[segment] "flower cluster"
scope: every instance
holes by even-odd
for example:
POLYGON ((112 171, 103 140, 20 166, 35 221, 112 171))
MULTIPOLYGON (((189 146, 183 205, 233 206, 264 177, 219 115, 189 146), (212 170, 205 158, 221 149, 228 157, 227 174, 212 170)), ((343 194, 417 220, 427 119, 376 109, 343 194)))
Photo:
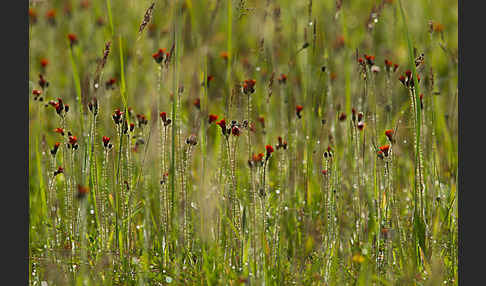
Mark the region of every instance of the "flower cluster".
POLYGON ((69 111, 69 105, 63 103, 62 99, 58 97, 57 101, 58 102, 50 100, 49 104, 55 108, 57 114, 62 117, 69 111))
MULTIPOLYGON (((414 88, 414 82, 412 74, 413 73, 409 70, 407 70, 404 75, 402 75, 399 77, 400 83, 401 81, 403 85, 408 88, 414 88)), ((417 80, 419 84, 420 82, 420 75, 417 74, 417 80)))
POLYGON ((255 92, 255 88, 256 80, 252 79, 246 79, 248 80, 244 80, 244 82, 242 86, 243 93, 248 95, 253 93, 255 92))
POLYGON ((171 119, 168 119, 167 116, 166 112, 160 112, 160 114, 159 115, 165 127, 166 126, 167 126, 171 124, 171 119))

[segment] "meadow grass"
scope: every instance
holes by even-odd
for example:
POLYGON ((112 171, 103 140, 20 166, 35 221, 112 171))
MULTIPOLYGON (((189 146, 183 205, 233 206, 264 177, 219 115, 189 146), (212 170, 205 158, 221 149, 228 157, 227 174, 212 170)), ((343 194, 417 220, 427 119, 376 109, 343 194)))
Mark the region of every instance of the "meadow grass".
POLYGON ((29 8, 29 193, 30 221, 29 244, 29 285, 112 285, 457 285, 458 266, 457 213, 457 103, 458 97, 457 2, 377 0, 357 1, 249 1, 195 0, 177 1, 79 0, 73 1, 31 1, 29 8))

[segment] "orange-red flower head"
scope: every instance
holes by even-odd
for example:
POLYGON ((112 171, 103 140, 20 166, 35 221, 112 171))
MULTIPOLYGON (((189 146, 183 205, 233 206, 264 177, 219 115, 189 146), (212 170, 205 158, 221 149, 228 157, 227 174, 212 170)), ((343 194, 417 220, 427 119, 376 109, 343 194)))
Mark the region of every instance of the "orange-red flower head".
POLYGON ((209 124, 210 124, 214 122, 218 119, 218 116, 214 114, 209 114, 208 119, 209 124))
POLYGON ((392 142, 393 142, 393 138, 394 132, 392 129, 389 129, 385 131, 385 134, 389 141, 392 142))
POLYGON ((297 105, 296 108, 296 114, 299 119, 301 118, 301 114, 300 114, 303 109, 303 106, 301 105, 297 105))
POLYGON ((379 147, 380 151, 382 151, 385 156, 388 156, 389 153, 390 145, 386 144, 388 145, 384 145, 379 147))

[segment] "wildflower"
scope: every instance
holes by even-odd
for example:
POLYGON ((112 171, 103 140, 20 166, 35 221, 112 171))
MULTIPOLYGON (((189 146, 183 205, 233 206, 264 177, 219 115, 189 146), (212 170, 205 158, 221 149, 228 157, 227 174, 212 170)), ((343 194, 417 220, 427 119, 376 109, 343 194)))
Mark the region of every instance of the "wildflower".
POLYGON ((166 112, 160 112, 160 117, 162 120, 164 124, 164 126, 167 126, 171 124, 171 119, 168 119, 167 116, 166 112))
POLYGON ((95 97, 93 97, 91 101, 88 103, 88 107, 90 111, 91 112, 96 116, 98 113, 98 105, 97 98, 95 97))
POLYGON ((197 139, 196 135, 193 134, 186 139, 186 144, 193 146, 196 146, 197 144, 197 139))
POLYGON ((110 78, 105 84, 106 89, 113 89, 115 88, 116 78, 110 78))
POLYGON ((103 136, 102 139, 103 145, 105 148, 109 148, 107 147, 112 148, 109 146, 111 146, 110 142, 110 138, 106 136, 103 136))
POLYGON ((64 129, 62 128, 58 128, 54 129, 54 132, 61 134, 63 137, 64 135, 64 129))
POLYGON ((330 75, 330 79, 333 80, 333 81, 337 79, 337 74, 335 72, 331 72, 330 75))
POLYGON ((325 176, 326 176, 328 172, 326 169, 324 169, 320 172, 325 176))
POLYGON ((225 60, 228 60, 229 56, 228 52, 224 51, 220 53, 220 57, 225 60))
POLYGON ((208 120, 209 124, 210 124, 217 120, 218 116, 214 114, 209 114, 209 118, 208 120))
POLYGON ((385 134, 389 141, 392 142, 393 142, 393 138, 394 132, 392 129, 389 129, 385 131, 385 134))
POLYGON ((157 51, 157 52, 152 55, 153 59, 159 64, 165 59, 169 56, 169 53, 167 53, 165 48, 162 49, 162 48, 157 51))
POLYGON ((44 78, 42 74, 39 74, 39 80, 38 82, 42 89, 47 88, 49 86, 49 82, 44 78))
POLYGON ((383 153, 383 151, 379 150, 377 153, 378 158, 383 159, 384 158, 383 153))
POLYGON ((263 129, 264 127, 265 129, 265 120, 263 116, 260 116, 258 119, 258 120, 261 124, 263 129))
POLYGON ((37 13, 33 8, 29 8, 29 12, 28 10, 29 15, 29 19, 31 24, 35 24, 37 21, 37 13))
POLYGON ((56 18, 56 11, 55 9, 51 9, 46 12, 46 16, 47 20, 51 25, 55 25, 56 23, 55 16, 56 18))
POLYGON ((130 123, 130 132, 134 132, 133 131, 135 127, 134 123, 130 123))
POLYGON ((382 151, 385 156, 386 157, 387 157, 389 153, 390 145, 386 144, 388 145, 384 145, 379 147, 380 151, 382 151))
POLYGON ((376 74, 380 72, 381 71, 380 67, 379 67, 375 65, 374 65, 370 67, 371 72, 372 72, 376 74))
POLYGON ((323 155, 325 159, 329 159, 327 158, 331 159, 332 157, 332 149, 329 145, 327 148, 327 152, 326 150, 323 155))
POLYGON ((225 135, 226 137, 227 132, 226 127, 226 123, 225 119, 221 119, 220 121, 215 124, 219 125, 221 127, 223 135, 225 135))
POLYGON ((64 173, 64 171, 63 167, 59 166, 57 170, 54 171, 54 177, 58 175, 59 174, 64 173))
POLYGON ((42 92, 41 90, 34 89, 33 88, 32 93, 34 96, 34 100, 36 100, 41 96, 42 92))
POLYGON ((90 1, 88 0, 82 0, 80 4, 81 8, 85 9, 89 8, 90 4, 90 1))
POLYGON ((356 109, 354 108, 352 108, 351 112, 352 110, 352 121, 355 122, 356 120, 356 109))
POLYGON ((255 88, 254 87, 256 83, 256 80, 252 79, 248 79, 244 81, 243 86, 243 93, 247 94, 251 94, 255 92, 255 88))
POLYGON ((301 118, 301 114, 300 114, 303 109, 303 106, 301 105, 297 105, 296 108, 296 114, 299 119, 301 118))
POLYGON ((40 64, 42 68, 46 68, 49 63, 49 62, 46 58, 42 58, 40 62, 40 64))
POLYGON ((231 130, 232 134, 232 135, 237 136, 241 135, 240 134, 240 129, 239 127, 235 125, 236 126, 233 126, 231 130))
POLYGON ((64 116, 62 114, 63 109, 64 111, 64 106, 63 102, 61 98, 60 99, 59 97, 57 102, 51 100, 49 103, 52 106, 56 109, 56 113, 60 116, 64 116))
POLYGON ((71 149, 76 150, 78 147, 77 141, 77 137, 72 135, 68 137, 68 141, 71 149))
POLYGON ((281 148, 285 149, 283 150, 287 149, 287 143, 285 140, 284 142, 281 136, 279 136, 278 139, 278 144, 276 145, 276 149, 279 150, 281 148))
POLYGON ((105 22, 102 16, 101 16, 97 18, 96 23, 97 26, 100 27, 104 26, 105 22))
POLYGON ((254 154, 252 155, 252 159, 248 161, 250 167, 256 166, 258 163, 261 166, 263 163, 264 154, 262 153, 258 153, 260 154, 254 154))
POLYGON ((357 125, 358 130, 361 131, 364 129, 365 125, 365 123, 363 122, 359 122, 357 125))
POLYGON ((345 113, 343 111, 339 116, 339 120, 342 121, 346 120, 347 117, 345 113))
POLYGON ((214 76, 210 75, 208 76, 207 77, 207 78, 205 82, 203 80, 202 85, 203 87, 206 83, 208 89, 210 85, 210 82, 214 80, 214 76))
POLYGON ((397 68, 398 70, 399 65, 398 64, 394 64, 393 67, 393 72, 396 72, 397 68))
POLYGON ((71 47, 76 44, 77 44, 78 40, 77 36, 75 34, 71 33, 67 35, 68 39, 69 39, 70 45, 71 47))
POLYGON ((78 190, 77 198, 79 199, 83 199, 89 191, 89 187, 85 186, 82 186, 78 184, 77 188, 78 190))
POLYGON ((274 152, 274 148, 270 145, 266 145, 265 147, 266 151, 266 160, 268 160, 273 152, 274 152))
POLYGON ((57 152, 60 145, 59 141, 58 143, 57 141, 54 145, 53 149, 51 149, 51 155, 54 155, 55 156, 57 152))
POLYGON ((200 109, 200 99, 198 98, 196 98, 193 103, 194 106, 198 109, 200 109))
POLYGON ((364 56, 366 60, 366 62, 370 67, 374 65, 375 57, 376 56, 368 55, 365 54, 364 56))
POLYGON ((141 114, 137 114, 136 117, 137 117, 138 125, 140 128, 144 125, 147 125, 148 121, 145 116, 146 115, 141 114))
POLYGON ((278 79, 279 84, 285 84, 287 80, 287 76, 286 75, 282 73, 278 79))
POLYGON ((114 114, 113 112, 112 117, 113 119, 115 124, 117 125, 121 123, 121 119, 122 119, 123 112, 120 111, 120 109, 115 109, 114 114))

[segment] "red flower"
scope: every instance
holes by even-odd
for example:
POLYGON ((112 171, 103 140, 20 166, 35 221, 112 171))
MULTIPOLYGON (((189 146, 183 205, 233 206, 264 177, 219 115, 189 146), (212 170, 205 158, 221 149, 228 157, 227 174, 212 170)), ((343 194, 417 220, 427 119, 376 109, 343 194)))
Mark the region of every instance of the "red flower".
POLYGON ((328 172, 328 171, 324 169, 320 172, 325 176, 326 176, 328 172))
POLYGON ((287 149, 287 143, 285 140, 284 142, 281 136, 279 136, 278 139, 278 145, 277 143, 276 148, 277 150, 281 148, 286 149, 287 149))
POLYGON ((365 123, 363 122, 359 122, 357 125, 358 130, 362 131, 364 129, 365 125, 365 123))
POLYGON ((58 143, 57 141, 54 145, 53 149, 49 152, 51 152, 51 154, 55 156, 57 152, 60 145, 59 141, 58 143))
POLYGON ((168 119, 167 118, 166 112, 160 112, 160 116, 163 122, 164 122, 168 119))
POLYGON ((232 133, 234 136, 238 136, 240 135, 240 131, 239 127, 235 126, 233 126, 232 129, 232 133))
POLYGON ((64 171, 63 167, 59 166, 57 170, 55 171, 54 172, 54 176, 57 176, 59 174, 64 173, 64 171))
POLYGON ((113 112, 112 117, 115 123, 115 124, 119 125, 117 124, 121 123, 121 118, 123 114, 124 113, 119 110, 121 109, 115 109, 114 114, 113 112))
POLYGON ((244 81, 243 86, 243 92, 246 94, 250 94, 255 92, 254 85, 255 87, 256 81, 257 80, 252 79, 248 79, 244 81))
POLYGON ((420 99, 421 109, 423 109, 423 99, 424 95, 422 92, 419 96, 420 99))
POLYGON ((56 16, 56 10, 54 9, 50 9, 52 10, 48 10, 46 13, 46 18, 50 21, 52 22, 52 20, 53 22, 56 16))
POLYGON ((263 128, 265 128, 265 120, 263 116, 260 116, 258 119, 258 120, 262 125, 263 128))
POLYGON ((71 33, 67 35, 68 39, 69 39, 70 43, 71 46, 75 45, 77 43, 78 39, 76 35, 72 33, 71 33))
POLYGON ((226 123, 225 119, 221 119, 220 121, 215 124, 219 125, 221 127, 223 135, 226 135, 227 130, 226 129, 226 123))
POLYGON ((54 132, 61 134, 63 137, 64 135, 64 129, 60 128, 56 128, 55 130, 54 128, 54 132))
POLYGON ((32 94, 36 96, 36 97, 42 94, 42 91, 41 90, 33 89, 32 94))
POLYGON ((361 58, 358 58, 358 63, 361 65, 365 64, 364 63, 364 62, 363 58, 359 57, 361 58))
POLYGON ((200 99, 198 98, 196 98, 193 103, 193 104, 196 108, 200 109, 200 99))
POLYGON ((214 114, 210 114, 209 117, 209 124, 210 124, 217 120, 218 116, 214 114))
POLYGON ((282 73, 278 79, 278 82, 281 84, 285 84, 287 80, 287 76, 286 75, 282 73))
POLYGON ((343 112, 342 112, 339 117, 339 120, 342 121, 346 120, 347 117, 345 113, 343 112))
POLYGON ((103 144, 105 148, 108 147, 109 141, 110 143, 110 138, 106 136, 103 136, 102 138, 103 144))
POLYGON ((399 65, 398 64, 394 64, 393 67, 393 72, 396 72, 397 68, 398 70, 399 65))
POLYGON ((69 141, 69 142, 71 145, 75 145, 77 142, 77 137, 75 136, 70 136, 68 137, 69 141))
POLYGON ((391 68, 392 64, 392 62, 387 59, 385 59, 384 63, 385 61, 385 64, 386 68, 387 66, 387 69, 391 68))
POLYGON ((301 105, 297 105, 296 108, 296 114, 299 119, 301 118, 301 114, 299 113, 303 110, 303 106, 301 105))
POLYGON ((29 16, 31 23, 36 23, 37 21, 37 13, 33 8, 29 8, 29 12, 28 10, 29 16))
POLYGON ((167 50, 164 47, 163 49, 159 49, 156 53, 155 52, 152 56, 155 61, 160 64, 164 59, 166 55, 168 58, 169 53, 164 52, 167 50))
POLYGON ((399 78, 399 79, 402 83, 402 84, 406 86, 407 78, 406 80, 405 76, 401 75, 399 78))
POLYGON ((224 51, 220 53, 220 57, 225 60, 228 60, 229 55, 228 52, 224 51))
POLYGON ((111 89, 109 88, 113 89, 116 82, 116 78, 111 78, 105 83, 106 89, 111 89))
POLYGON ((78 184, 77 188, 78 190, 77 198, 79 199, 83 199, 89 191, 89 187, 85 186, 82 186, 78 184))
POLYGON ((390 142, 393 142, 393 139, 394 131, 391 129, 388 130, 387 131, 386 129, 385 134, 390 142))
POLYGON ((368 65, 371 66, 375 65, 374 64, 375 56, 370 55, 366 55, 366 53, 364 56, 366 60, 368 65))
POLYGON ((385 156, 388 156, 388 152, 389 152, 390 145, 386 144, 388 145, 384 145, 379 147, 380 151, 382 151, 385 156))
POLYGON ((266 149, 267 159, 269 158, 274 151, 274 148, 270 145, 266 145, 265 148, 266 149))
POLYGON ((47 59, 43 58, 42 58, 40 62, 42 68, 45 68, 49 63, 49 62, 47 59))

